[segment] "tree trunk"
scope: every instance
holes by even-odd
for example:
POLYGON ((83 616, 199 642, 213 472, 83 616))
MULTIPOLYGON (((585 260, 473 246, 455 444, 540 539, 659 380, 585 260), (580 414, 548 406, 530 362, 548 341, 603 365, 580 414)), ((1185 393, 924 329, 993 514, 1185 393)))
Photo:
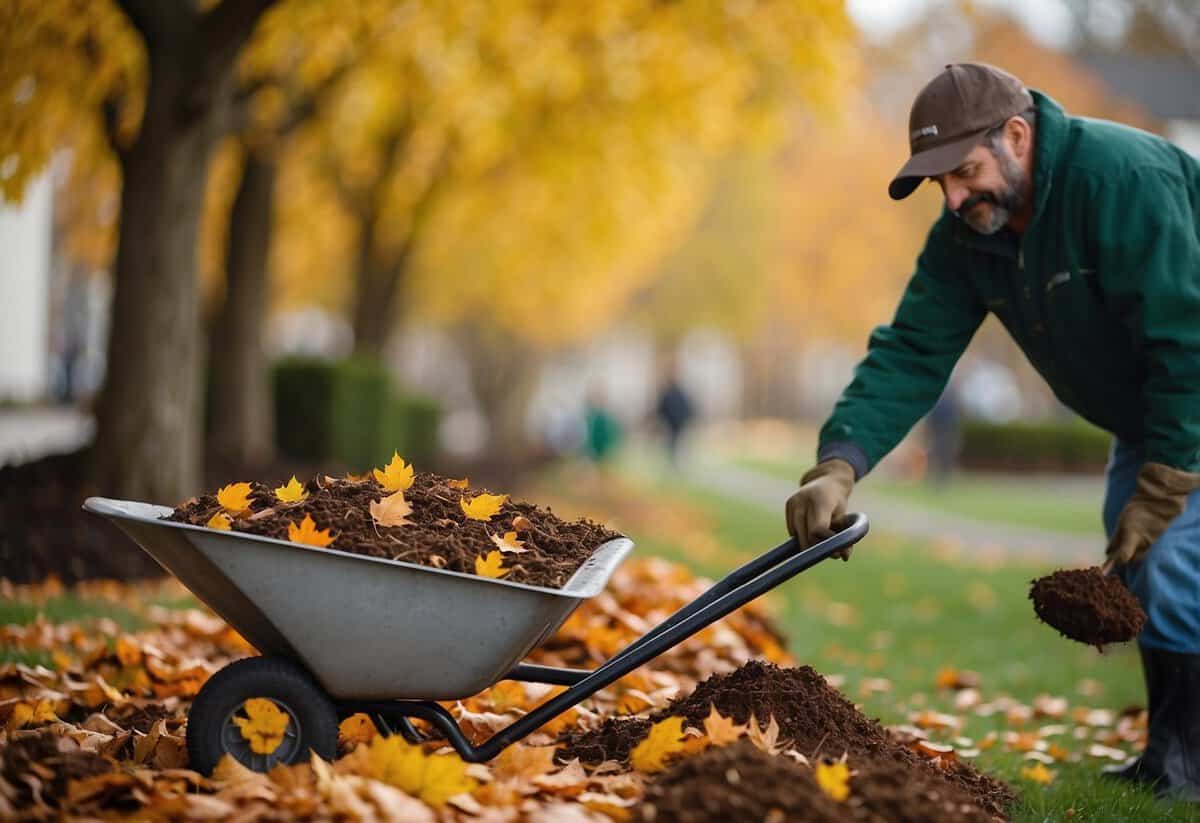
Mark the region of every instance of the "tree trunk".
POLYGON ((99 487, 116 496, 173 504, 198 490, 200 478, 200 371, 201 359, 196 268, 196 242, 208 160, 214 142, 199 122, 181 123, 175 116, 175 102, 184 91, 180 75, 154 67, 152 71, 141 132, 131 150, 124 156, 120 223, 105 384, 97 410, 97 440, 93 455, 95 476, 99 487))
POLYGON ((542 359, 536 352, 510 336, 497 331, 465 326, 458 331, 468 360, 473 392, 490 431, 483 459, 501 464, 519 466, 530 453, 530 444, 526 426, 529 404, 541 373, 542 359))
POLYGON ((208 454, 223 462, 235 461, 249 466, 266 464, 274 457, 274 423, 266 353, 263 342, 263 323, 267 313, 268 281, 267 271, 276 167, 248 150, 242 180, 232 208, 226 264, 226 296, 210 330, 208 367, 210 420, 208 454))
POLYGON ((196 271, 197 235, 210 154, 217 141, 230 130, 234 86, 232 72, 236 57, 262 13, 275 0, 238 0, 201 13, 189 3, 157 0, 118 0, 120 6, 146 41, 149 75, 142 125, 134 145, 121 154, 123 179, 105 385, 97 404, 97 438, 88 467, 92 482, 109 495, 173 504, 198 491, 201 480, 202 398, 202 344, 196 271))
POLYGON ((365 226, 363 240, 359 250, 356 277, 356 292, 353 325, 356 353, 377 355, 381 353, 394 326, 393 322, 397 294, 406 274, 410 256, 407 248, 401 250, 395 260, 387 264, 381 263, 373 252, 374 232, 365 226))

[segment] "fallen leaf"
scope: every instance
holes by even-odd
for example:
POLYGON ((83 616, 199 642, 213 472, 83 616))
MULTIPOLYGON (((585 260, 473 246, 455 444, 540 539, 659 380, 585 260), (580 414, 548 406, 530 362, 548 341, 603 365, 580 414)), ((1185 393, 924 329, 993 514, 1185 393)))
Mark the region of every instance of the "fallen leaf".
POLYGON ((420 746, 409 744, 399 734, 385 737, 379 736, 373 740, 368 751, 368 761, 372 776, 398 788, 434 806, 442 806, 454 795, 473 791, 478 783, 467 774, 467 766, 456 753, 427 754, 420 746))
POLYGON ((1020 772, 1022 777, 1043 785, 1047 785, 1053 782, 1056 776, 1056 772, 1047 768, 1041 763, 1037 763, 1033 766, 1029 767, 1023 767, 1020 772))
POLYGON ((280 487, 275 488, 274 492, 278 500, 289 503, 304 500, 308 495, 304 488, 298 481, 294 474, 292 475, 290 481, 286 484, 280 487))
POLYGON ((222 530, 231 530, 231 519, 223 512, 217 512, 206 522, 206 526, 211 529, 222 530))
POLYGON ((290 541, 318 547, 328 547, 335 539, 328 529, 322 530, 317 529, 315 523, 307 513, 299 526, 289 522, 288 531, 288 537, 290 541))
POLYGON ((464 498, 460 499, 460 505, 462 510, 467 517, 474 520, 486 521, 499 512, 503 504, 507 499, 508 495, 495 495, 484 493, 473 498, 469 501, 464 498))
POLYGON ((269 698, 251 698, 245 701, 244 707, 247 717, 234 717, 234 722, 239 728, 244 739, 249 741, 251 750, 257 754, 271 754, 280 746, 290 721, 288 713, 282 710, 269 698))
POLYGON ((714 704, 710 708, 710 714, 704 719, 704 732, 709 741, 714 745, 719 746, 734 742, 745 734, 747 730, 747 726, 735 724, 732 719, 721 715, 716 709, 714 704))
POLYGON ((661 771, 665 768, 667 759, 672 755, 681 751, 685 745, 683 737, 683 717, 671 716, 653 725, 648 735, 631 751, 630 758, 631 765, 638 771, 653 773, 661 771))
POLYGON ((227 511, 236 516, 248 510, 251 504, 250 498, 251 486, 249 482, 241 482, 223 486, 217 493, 218 503, 227 511))
POLYGON ((477 556, 475 560, 475 570, 477 575, 494 579, 501 578, 509 572, 509 569, 503 567, 503 558, 501 552, 497 550, 493 550, 485 556, 477 556))
POLYGON ((814 771, 817 784, 823 793, 838 802, 844 802, 850 793, 849 783, 850 773, 849 767, 845 761, 835 761, 823 760, 817 764, 814 771))
POLYGON ((403 491, 396 492, 378 501, 372 501, 369 505, 370 514, 377 523, 384 526, 396 526, 411 525, 412 521, 407 516, 412 513, 412 506, 405 500, 403 491))
POLYGON ((412 486, 414 478, 414 470, 411 464, 407 464, 398 454, 398 452, 394 452, 393 458, 382 470, 374 469, 373 474, 377 482, 386 490, 391 492, 404 491, 412 486))
POLYGON ((467 489, 469 486, 468 478, 465 477, 461 479, 452 479, 448 481, 448 486, 452 488, 463 490, 467 489))
POLYGON ((531 746, 519 743, 510 746, 503 750, 492 763, 493 770, 497 779, 527 779, 547 774, 556 768, 554 758, 557 746, 531 746))
POLYGON ((761 728, 756 718, 751 714, 748 725, 747 734, 751 742, 763 752, 773 755, 778 754, 782 748, 779 742, 780 728, 773 714, 770 718, 766 729, 761 728))
POLYGON ((526 516, 522 515, 518 515, 513 519, 512 524, 513 529, 519 532, 524 531, 528 531, 532 529, 532 524, 526 516))
POLYGON ((956 690, 979 687, 980 677, 977 672, 959 670, 952 667, 943 667, 937 673, 935 681, 936 687, 940 689, 952 689, 956 690))
POLYGON ((340 722, 338 733, 339 745, 349 748, 361 743, 368 743, 376 736, 377 730, 372 720, 367 714, 359 712, 349 716, 340 722))
POLYGON ((516 531, 510 531, 505 533, 502 537, 494 534, 490 535, 491 540, 499 549, 502 553, 523 553, 529 550, 524 547, 523 541, 519 540, 516 531))

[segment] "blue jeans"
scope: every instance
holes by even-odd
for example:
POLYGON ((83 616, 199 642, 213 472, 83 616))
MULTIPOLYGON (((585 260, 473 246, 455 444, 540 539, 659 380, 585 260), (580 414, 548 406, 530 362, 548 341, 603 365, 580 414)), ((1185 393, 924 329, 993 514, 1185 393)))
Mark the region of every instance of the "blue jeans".
MULTIPOLYGON (((1200 654, 1200 489, 1190 494, 1185 511, 1173 521, 1140 561, 1128 565, 1119 574, 1147 613, 1148 620, 1138 639, 1140 645, 1173 652, 1192 654, 1200 654)), ((1106 533, 1111 537, 1122 509, 1135 490, 1136 477, 1144 460, 1144 448, 1118 441, 1114 443, 1106 473, 1106 488, 1103 517, 1106 533)))

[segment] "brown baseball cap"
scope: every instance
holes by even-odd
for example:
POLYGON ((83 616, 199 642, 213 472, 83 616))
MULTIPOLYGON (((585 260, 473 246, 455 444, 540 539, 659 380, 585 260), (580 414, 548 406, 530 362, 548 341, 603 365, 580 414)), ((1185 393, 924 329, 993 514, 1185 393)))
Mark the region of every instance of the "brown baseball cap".
POLYGON ((1031 94, 1021 81, 1004 70, 982 63, 950 63, 919 92, 911 108, 909 122, 910 157, 888 186, 891 199, 900 200, 910 195, 926 177, 944 174, 956 168, 990 129, 1034 105, 1031 94))

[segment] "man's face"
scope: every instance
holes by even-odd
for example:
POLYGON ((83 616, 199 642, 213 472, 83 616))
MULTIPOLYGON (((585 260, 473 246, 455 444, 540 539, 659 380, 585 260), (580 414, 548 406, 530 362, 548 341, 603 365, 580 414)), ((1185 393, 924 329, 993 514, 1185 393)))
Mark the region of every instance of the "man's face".
POLYGON ((958 167, 949 173, 932 178, 941 186, 947 207, 977 232, 987 235, 995 233, 1007 224, 1010 218, 1023 204, 1026 176, 1020 165, 1012 155, 1005 141, 1002 137, 991 145, 984 143, 975 147, 958 167))

